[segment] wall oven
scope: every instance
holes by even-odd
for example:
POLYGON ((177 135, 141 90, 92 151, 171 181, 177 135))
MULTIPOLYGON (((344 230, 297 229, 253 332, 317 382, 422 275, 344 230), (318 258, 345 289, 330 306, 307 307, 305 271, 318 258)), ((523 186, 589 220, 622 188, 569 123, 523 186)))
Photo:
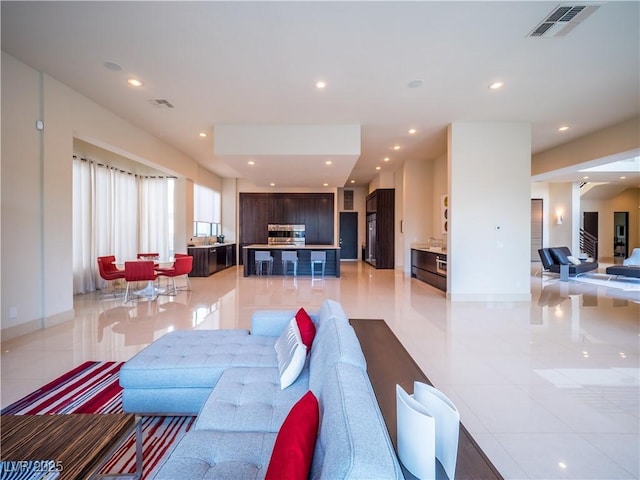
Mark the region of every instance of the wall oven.
POLYGON ((305 225, 287 224, 268 224, 268 245, 284 245, 305 246, 305 225))
POLYGON ((442 275, 446 276, 447 274, 447 257, 445 256, 439 256, 439 254, 436 258, 436 272, 442 275))

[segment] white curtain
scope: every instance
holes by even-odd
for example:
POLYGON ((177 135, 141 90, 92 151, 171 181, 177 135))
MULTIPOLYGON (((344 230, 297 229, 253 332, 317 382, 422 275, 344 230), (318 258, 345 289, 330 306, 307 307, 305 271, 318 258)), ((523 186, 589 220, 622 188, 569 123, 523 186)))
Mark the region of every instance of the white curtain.
POLYGON ((169 215, 170 207, 169 188, 173 183, 172 179, 148 177, 142 178, 138 185, 139 193, 139 238, 138 247, 140 252, 159 252, 162 258, 169 258, 173 256, 173 214, 169 215))
POLYGON ((93 217, 92 213, 93 197, 93 190, 92 171, 89 167, 89 163, 74 159, 73 164, 73 211, 72 215, 73 237, 73 276, 74 294, 83 292, 95 290, 95 273, 98 268, 93 266, 93 250, 90 236, 83 233, 93 228, 93 217))
POLYGON ((173 178, 151 178, 141 177, 93 162, 74 157, 73 164, 73 264, 74 294, 85 293, 104 287, 104 281, 100 278, 97 265, 97 256, 114 255, 119 262, 136 258, 136 253, 144 251, 156 251, 165 259, 173 255, 173 178))

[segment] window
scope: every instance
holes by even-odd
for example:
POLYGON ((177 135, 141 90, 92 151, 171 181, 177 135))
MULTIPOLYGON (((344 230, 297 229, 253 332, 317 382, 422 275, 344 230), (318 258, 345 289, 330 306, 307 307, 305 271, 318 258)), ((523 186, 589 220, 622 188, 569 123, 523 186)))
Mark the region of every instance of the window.
POLYGON ((194 236, 200 237, 209 236, 218 236, 221 232, 221 198, 220 193, 212 189, 196 184, 194 186, 194 236))

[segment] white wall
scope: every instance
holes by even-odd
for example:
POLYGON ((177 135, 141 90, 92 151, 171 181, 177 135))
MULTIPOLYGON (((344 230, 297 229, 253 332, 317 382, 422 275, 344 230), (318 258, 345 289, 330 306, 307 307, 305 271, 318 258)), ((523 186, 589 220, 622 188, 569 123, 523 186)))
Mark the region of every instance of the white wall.
POLYGON ((577 233, 580 229, 579 208, 579 199, 575 198, 577 184, 565 182, 561 183, 556 182, 548 184, 549 199, 547 223, 549 232, 548 247, 567 246, 576 256, 579 252, 579 245, 577 233), (557 224, 557 216, 561 214, 564 222, 560 225, 557 224), (575 218, 574 212, 577 212, 579 218, 575 218))
POLYGON ((433 182, 434 162, 422 159, 424 160, 415 160, 405 161, 401 170, 402 188, 401 192, 396 191, 396 205, 400 206, 402 214, 403 234, 398 234, 396 243, 400 245, 400 258, 396 258, 396 265, 403 268, 406 275, 411 275, 411 243, 426 243, 429 237, 433 236, 433 190, 431 186, 433 182))
POLYGON ((507 301, 530 300, 530 194, 531 128, 528 123, 486 123, 457 122, 450 125, 448 135, 448 149, 450 224, 448 239, 448 296, 453 301, 507 301))
MULTIPOLYGON (((151 165, 168 173, 189 178, 197 178, 197 162, 50 77, 41 74, 7 54, 2 52, 2 269, 2 334, 5 339, 69 319, 73 314, 72 263, 72 170, 73 138, 78 138, 146 165, 151 165), (44 119, 45 128, 42 134, 35 129, 36 119, 44 119), (9 319, 9 308, 16 316, 9 319)), ((183 216, 175 221, 185 221, 183 216)))
POLYGON ((368 193, 372 193, 374 191, 378 189, 389 188, 396 188, 395 177, 395 172, 380 172, 369 184, 368 193))
POLYGON ((40 76, 29 67, 2 53, 2 91, 2 143, 1 147, 2 193, 1 207, 2 211, 1 245, 2 251, 2 327, 12 327, 28 320, 43 318, 43 279, 41 275, 44 233, 42 222, 42 183, 40 148, 42 134, 34 128, 34 121, 40 117, 39 86, 40 76), (9 318, 9 310, 15 311, 15 318, 9 318))

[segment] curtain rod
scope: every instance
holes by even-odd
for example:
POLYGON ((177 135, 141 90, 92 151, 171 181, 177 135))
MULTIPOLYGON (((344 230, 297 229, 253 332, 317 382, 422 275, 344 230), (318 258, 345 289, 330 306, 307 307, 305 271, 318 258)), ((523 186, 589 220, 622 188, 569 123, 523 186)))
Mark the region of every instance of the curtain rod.
POLYGON ((127 171, 120 168, 111 166, 97 161, 89 158, 80 157, 74 154, 72 158, 87 162, 92 163, 98 166, 106 168, 137 177, 144 178, 154 178, 165 179, 163 178, 172 179, 178 179, 174 176, 154 175, 142 175, 127 171))

